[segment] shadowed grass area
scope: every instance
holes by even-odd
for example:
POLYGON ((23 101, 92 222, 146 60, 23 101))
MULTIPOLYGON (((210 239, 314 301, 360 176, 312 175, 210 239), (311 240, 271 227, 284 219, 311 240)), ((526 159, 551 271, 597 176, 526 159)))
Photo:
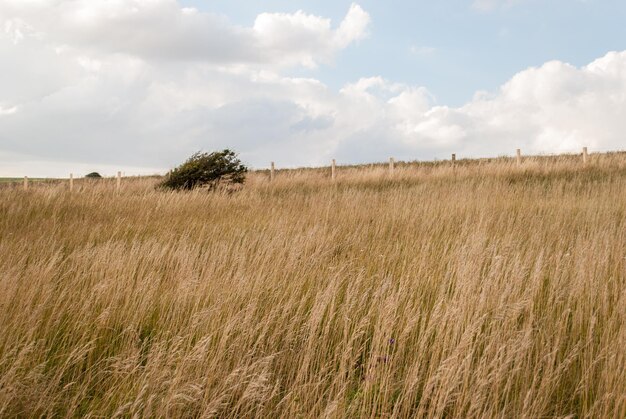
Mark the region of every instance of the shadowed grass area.
POLYGON ((331 183, 329 169, 278 171, 273 183, 265 172, 252 173, 239 193, 165 192, 154 189, 158 179, 124 179, 122 191, 116 194, 114 180, 78 183, 72 194, 65 184, 36 184, 28 192, 15 188, 0 191, 0 416, 289 417, 626 417, 626 310, 626 157, 620 154, 593 155, 585 168, 577 157, 526 160, 520 168, 508 159, 458 164, 398 164, 392 176, 384 165, 339 168, 337 180, 331 183))

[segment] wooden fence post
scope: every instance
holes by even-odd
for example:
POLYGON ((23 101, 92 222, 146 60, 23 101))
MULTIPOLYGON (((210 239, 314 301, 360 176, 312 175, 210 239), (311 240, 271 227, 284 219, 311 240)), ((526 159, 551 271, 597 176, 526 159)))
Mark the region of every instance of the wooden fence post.
POLYGON ((517 165, 520 166, 521 166, 522 162, 521 151, 521 149, 517 149, 516 152, 516 157, 517 165))
POLYGON ((395 167, 395 160, 392 156, 389 160, 389 168, 390 174, 392 174, 393 175, 395 167))
POLYGON ((118 192, 121 190, 121 173, 119 170, 117 173, 117 184, 116 188, 118 192))
POLYGON ((583 159, 583 164, 586 165, 588 160, 588 149, 587 147, 583 147, 583 155, 582 153, 583 159))
POLYGON ((23 183, 23 187, 24 191, 27 191, 28 189, 29 184, 28 183, 28 177, 26 176, 25 175, 23 183))
POLYGON ((73 191, 74 181, 73 183, 74 178, 73 180, 73 175, 74 174, 70 173, 69 184, 69 189, 71 193, 73 191))
POLYGON ((451 157, 451 163, 453 168, 455 168, 456 162, 456 154, 452 154, 451 157))
POLYGON ((275 163, 273 162, 271 162, 270 177, 270 181, 273 181, 275 176, 275 163))
POLYGON ((335 159, 332 159, 331 166, 331 179, 334 181, 336 178, 336 163, 335 159))

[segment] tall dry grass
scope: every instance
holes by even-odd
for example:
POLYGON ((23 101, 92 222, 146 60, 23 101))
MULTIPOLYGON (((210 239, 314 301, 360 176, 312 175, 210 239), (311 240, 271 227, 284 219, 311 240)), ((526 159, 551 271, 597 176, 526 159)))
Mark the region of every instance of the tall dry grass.
POLYGON ((383 166, 339 169, 338 181, 331 184, 328 170, 282 171, 271 185, 265 173, 253 173, 243 191, 233 194, 171 193, 154 190, 155 179, 125 181, 122 193, 115 193, 113 181, 78 183, 72 195, 64 184, 34 186, 26 193, 17 187, 0 189, 0 416, 289 417, 626 417, 626 156, 594 155, 585 169, 575 157, 528 160, 520 170, 510 161, 459 162, 455 171, 446 164, 398 165, 392 178, 383 166))

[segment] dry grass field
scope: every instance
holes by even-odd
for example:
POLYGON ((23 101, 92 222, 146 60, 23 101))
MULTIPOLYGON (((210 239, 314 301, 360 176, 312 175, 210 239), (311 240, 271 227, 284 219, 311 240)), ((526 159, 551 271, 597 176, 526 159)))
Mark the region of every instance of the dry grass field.
POLYGON ((328 169, 281 171, 271 184, 266 172, 252 172, 244 188, 236 194, 156 191, 154 179, 124 180, 121 193, 115 193, 115 181, 77 182, 72 194, 65 183, 0 188, 0 417, 80 416, 93 417, 431 417, 626 418, 626 154, 592 155, 586 168, 578 156, 526 160, 520 169, 512 160, 459 161, 454 171, 448 163, 397 166, 392 177, 384 166, 339 168, 337 181, 331 183, 328 169))

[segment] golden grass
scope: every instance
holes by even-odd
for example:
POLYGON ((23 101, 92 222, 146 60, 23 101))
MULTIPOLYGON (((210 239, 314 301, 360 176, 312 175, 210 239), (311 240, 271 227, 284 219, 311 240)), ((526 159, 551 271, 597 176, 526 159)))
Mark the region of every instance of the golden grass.
POLYGON ((114 181, 76 183, 72 195, 65 184, 33 186, 27 193, 17 187, 0 189, 0 416, 288 417, 626 417, 626 159, 625 155, 593 155, 586 169, 576 157, 528 160, 520 170, 509 160, 459 163, 455 171, 446 164, 398 165, 392 179, 384 167, 339 169, 337 182, 331 184, 328 170, 281 171, 271 185, 265 172, 252 173, 244 189, 236 194, 171 193, 154 190, 155 179, 124 181, 123 191, 116 195, 114 181))

